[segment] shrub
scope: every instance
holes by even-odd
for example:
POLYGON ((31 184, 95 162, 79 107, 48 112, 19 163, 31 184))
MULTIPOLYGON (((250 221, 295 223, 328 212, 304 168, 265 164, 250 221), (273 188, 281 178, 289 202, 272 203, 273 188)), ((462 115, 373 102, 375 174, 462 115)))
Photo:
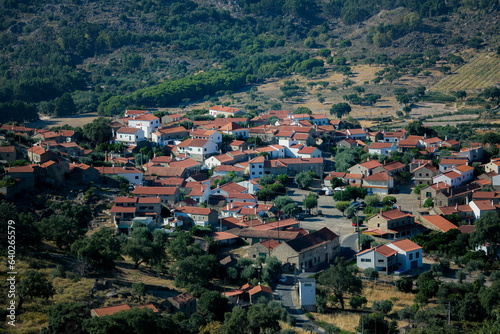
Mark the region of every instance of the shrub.
POLYGON ((383 314, 387 314, 392 310, 393 304, 391 301, 382 299, 383 300, 378 301, 374 301, 372 306, 372 310, 375 312, 379 312, 383 314))

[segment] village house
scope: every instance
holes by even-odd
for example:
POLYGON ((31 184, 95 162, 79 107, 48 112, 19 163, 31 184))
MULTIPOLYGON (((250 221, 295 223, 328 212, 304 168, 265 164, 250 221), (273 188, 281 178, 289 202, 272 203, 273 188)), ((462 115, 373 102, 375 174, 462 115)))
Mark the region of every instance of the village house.
POLYGON ((133 191, 133 195, 141 197, 159 197, 162 205, 168 205, 172 206, 180 200, 181 194, 179 187, 149 187, 137 186, 133 191))
POLYGON ((470 161, 480 161, 482 160, 484 155, 484 151, 482 146, 477 146, 475 147, 467 147, 463 148, 458 152, 456 152, 456 156, 459 157, 464 157, 468 159, 470 161))
POLYGON ((469 203, 469 205, 472 210, 475 220, 479 219, 481 216, 488 212, 496 212, 500 211, 500 205, 498 204, 493 204, 493 201, 483 200, 474 200, 469 203))
POLYGON ((100 167, 93 167, 98 171, 100 175, 105 176, 117 176, 125 178, 128 182, 137 185, 141 185, 143 181, 143 173, 135 167, 125 167, 127 166, 119 167, 108 167, 102 166, 100 167))
POLYGON ((28 158, 30 162, 34 163, 38 163, 42 164, 55 158, 56 154, 48 149, 46 149, 40 146, 36 145, 27 150, 28 158))
POLYGON ((196 306, 197 302, 195 298, 190 294, 186 292, 184 292, 174 297, 168 297, 167 300, 170 304, 169 313, 174 314, 178 312, 182 312, 188 318, 196 312, 196 306))
POLYGON ((145 135, 144 137, 144 132, 141 128, 129 127, 122 127, 116 131, 116 135, 114 139, 112 141, 116 143, 123 143, 127 145, 137 145, 141 142, 146 140, 145 135))
POLYGON ((249 132, 248 128, 245 128, 241 126, 234 122, 230 122, 225 125, 219 128, 219 130, 222 133, 235 136, 238 139, 245 139, 249 137, 249 132))
POLYGON ((416 185, 428 185, 433 184, 433 177, 437 175, 438 171, 438 169, 427 162, 426 164, 420 166, 412 170, 411 172, 413 175, 412 180, 415 184, 416 185))
POLYGON ((342 148, 351 149, 351 148, 359 146, 356 140, 352 138, 345 138, 347 139, 343 139, 338 142, 337 143, 337 148, 342 148))
POLYGON ((325 113, 322 115, 318 114, 312 114, 311 116, 310 114, 310 119, 309 119, 312 124, 318 126, 325 125, 329 124, 329 120, 325 113))
POLYGON ((398 152, 405 152, 418 147, 420 146, 420 142, 423 138, 423 136, 417 136, 411 135, 404 139, 400 140, 397 144, 397 148, 398 152))
POLYGON ((75 163, 71 163, 69 166, 69 175, 71 180, 79 184, 88 184, 91 182, 96 182, 99 177, 99 172, 94 168, 86 164, 80 163, 79 164, 75 163))
POLYGON ((473 178, 473 172, 474 168, 470 166, 466 165, 462 165, 449 169, 443 173, 433 177, 433 184, 439 183, 443 183, 452 187, 457 187, 464 184, 469 183, 473 178))
POLYGON ((2 146, 4 147, 0 147, 0 162, 7 162, 5 163, 14 162, 16 159, 16 151, 15 146, 2 146))
POLYGON ((458 227, 452 223, 445 218, 439 215, 423 215, 419 217, 419 219, 422 225, 431 230, 439 231, 445 233, 452 229, 456 229, 458 227))
POLYGON ((372 235, 392 240, 400 238, 413 236, 419 233, 423 226, 415 223, 414 215, 408 213, 402 212, 398 206, 398 208, 376 214, 368 219, 367 223, 368 230, 364 231, 363 234, 372 235))
POLYGON ((399 272, 403 273, 409 270, 418 268, 422 267, 422 247, 412 241, 408 239, 404 239, 391 242, 387 246, 397 251, 398 267, 399 272))
POLYGON ((421 188, 421 200, 423 205, 428 195, 434 200, 434 206, 446 206, 466 204, 472 199, 472 194, 482 188, 480 185, 473 183, 466 184, 455 188, 451 187, 446 187, 446 185, 442 183, 437 183, 428 188, 421 188), (436 194, 432 197, 433 192, 436 194))
POLYGON ((189 132, 189 136, 194 139, 201 139, 208 140, 212 141, 218 145, 218 147, 221 147, 222 143, 222 134, 219 132, 215 130, 194 129, 193 129, 189 132))
POLYGON ((369 268, 374 268, 379 272, 385 274, 390 274, 398 268, 397 254, 397 250, 391 248, 386 245, 382 244, 363 251, 356 254, 357 266, 362 270, 369 268))
POLYGON ((159 128, 152 133, 152 142, 156 144, 161 146, 170 145, 174 145, 178 142, 183 141, 187 136, 188 138, 189 133, 183 126, 179 126, 177 127, 163 128, 159 128))
POLYGON ((245 141, 237 140, 233 140, 229 145, 232 151, 243 151, 248 149, 248 143, 245 141))
POLYGON ((362 187, 367 189, 368 193, 373 194, 388 195, 393 187, 394 189, 394 178, 390 176, 387 172, 379 172, 381 173, 376 173, 363 178, 362 181, 362 187))
POLYGON ((367 135, 365 130, 363 129, 359 129, 347 129, 346 132, 346 136, 355 140, 359 140, 363 141, 367 139, 367 135))
POLYGON ((500 174, 500 158, 492 158, 489 163, 485 164, 485 173, 488 173, 493 172, 497 174, 500 174))
POLYGON ((283 242, 272 250, 271 255, 274 256, 283 263, 288 263, 295 269, 312 269, 322 264, 331 263, 338 254, 340 250, 339 236, 327 228, 325 227, 317 231, 300 237, 290 241, 283 242))
POLYGON ((468 158, 464 157, 444 157, 440 160, 439 165, 439 171, 442 173, 457 166, 467 164, 469 160, 468 158))
POLYGON ((141 128, 146 138, 150 139, 152 138, 152 134, 160 125, 160 119, 157 117, 149 113, 147 113, 128 119, 128 126, 132 128, 141 128))
MULTIPOLYGON (((124 311, 128 311, 132 309, 126 304, 121 304, 123 305, 118 305, 100 308, 96 308, 91 310, 91 313, 90 311, 92 317, 101 317, 114 314, 120 312, 124 311)), ((159 312, 157 308, 152 304, 145 304, 147 305, 143 305, 132 307, 138 309, 144 308, 148 308, 151 309, 154 313, 158 313, 159 312)))
POLYGON ((385 143, 373 142, 369 147, 369 154, 376 154, 380 156, 386 156, 390 155, 391 152, 396 151, 397 148, 395 143, 385 143))
POLYGON ((215 117, 222 115, 225 117, 234 117, 243 116, 247 114, 244 110, 236 108, 228 107, 220 105, 216 105, 209 108, 209 114, 215 117))
POLYGON ((182 221, 186 224, 196 226, 206 226, 210 225, 215 226, 218 222, 218 213, 214 210, 209 208, 186 206, 180 206, 172 211, 174 217, 182 221))
POLYGON ((199 139, 188 139, 177 145, 178 154, 185 154, 197 161, 203 162, 209 157, 217 153, 218 149, 217 144, 211 140, 199 139))
POLYGON ((365 177, 366 177, 372 174, 373 170, 377 168, 383 166, 376 160, 368 160, 368 161, 354 165, 348 169, 349 173, 356 174, 361 174, 365 177))

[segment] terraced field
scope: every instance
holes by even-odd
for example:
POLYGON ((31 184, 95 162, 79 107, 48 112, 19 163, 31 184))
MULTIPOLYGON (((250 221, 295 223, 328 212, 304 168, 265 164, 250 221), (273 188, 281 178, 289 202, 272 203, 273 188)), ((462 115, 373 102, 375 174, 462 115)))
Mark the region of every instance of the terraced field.
POLYGON ((432 87, 433 91, 449 92, 458 90, 473 91, 491 86, 500 81, 500 58, 498 55, 491 53, 484 53, 475 57, 468 63, 457 70, 456 73, 451 75, 440 81, 432 87))

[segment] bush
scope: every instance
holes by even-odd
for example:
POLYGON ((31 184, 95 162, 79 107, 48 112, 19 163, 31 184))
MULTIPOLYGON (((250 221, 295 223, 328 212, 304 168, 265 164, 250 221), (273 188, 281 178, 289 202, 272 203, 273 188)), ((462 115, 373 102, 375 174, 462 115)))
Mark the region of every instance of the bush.
POLYGON ((391 301, 382 299, 382 300, 373 302, 372 309, 374 312, 378 312, 383 314, 387 314, 392 311, 393 304, 391 301))
POLYGON ((379 272, 374 268, 367 268, 363 270, 363 275, 368 278, 373 279, 377 279, 379 276, 379 272))
POLYGON ((353 296, 350 300, 350 305, 353 309, 357 309, 361 308, 368 303, 366 297, 362 296, 353 296))
POLYGON ((423 205, 424 208, 428 208, 433 206, 434 204, 433 199, 431 198, 427 198, 423 205))
POLYGON ((413 286, 413 280, 409 277, 408 277, 404 276, 406 277, 401 277, 400 279, 396 281, 396 286, 397 290, 402 291, 400 292, 408 293, 412 292, 413 286))

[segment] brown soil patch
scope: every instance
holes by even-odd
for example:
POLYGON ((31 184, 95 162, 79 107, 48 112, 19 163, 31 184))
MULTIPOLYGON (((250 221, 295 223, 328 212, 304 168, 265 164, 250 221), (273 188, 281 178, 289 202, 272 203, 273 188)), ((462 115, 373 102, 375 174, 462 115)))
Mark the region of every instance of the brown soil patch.
POLYGON ((35 128, 39 127, 44 128, 56 127, 60 126, 67 125, 74 127, 82 127, 86 124, 91 122, 95 119, 99 117, 99 115, 95 113, 89 113, 87 114, 83 114, 70 117, 62 118, 53 117, 44 115, 40 115, 40 120, 27 124, 28 127, 35 128))

